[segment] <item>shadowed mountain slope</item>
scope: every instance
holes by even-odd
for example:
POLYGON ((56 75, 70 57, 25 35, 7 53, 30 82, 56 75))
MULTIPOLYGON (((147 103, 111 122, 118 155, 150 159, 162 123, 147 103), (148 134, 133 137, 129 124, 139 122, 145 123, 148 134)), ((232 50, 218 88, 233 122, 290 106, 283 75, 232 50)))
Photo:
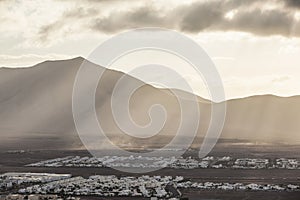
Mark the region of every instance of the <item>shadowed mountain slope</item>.
MULTIPOLYGON (((72 92, 76 74, 84 59, 79 57, 70 60, 52 61, 47 61, 28 68, 0 68, 0 132, 1 136, 0 149, 31 149, 74 148, 83 147, 76 131, 72 114, 72 92)), ((263 95, 227 101, 227 114, 224 128, 221 138, 244 139, 255 141, 269 141, 296 142, 300 140, 300 122, 300 100, 299 96, 285 98, 269 95, 263 95)), ((143 125, 149 123, 148 109, 154 104, 160 104, 164 106, 168 114, 164 128, 158 135, 150 139, 135 139, 123 133, 114 122, 110 108, 111 96, 114 86, 121 76, 125 77, 126 83, 133 85, 142 83, 141 81, 130 76, 114 70, 105 70, 104 74, 97 89, 96 96, 96 108, 99 120, 104 130, 113 142, 129 147, 154 145, 162 146, 164 142, 169 141, 176 132, 180 119, 180 109, 176 97, 167 89, 158 89, 146 84, 135 92, 130 101, 130 108, 132 116, 136 123, 143 125)), ((199 138, 203 137, 210 120, 210 102, 198 97, 198 101, 201 113, 201 119, 198 134, 199 138)), ((186 97, 184 103, 189 103, 189 94, 178 90, 186 97)), ((188 116, 192 120, 195 116, 188 116)))

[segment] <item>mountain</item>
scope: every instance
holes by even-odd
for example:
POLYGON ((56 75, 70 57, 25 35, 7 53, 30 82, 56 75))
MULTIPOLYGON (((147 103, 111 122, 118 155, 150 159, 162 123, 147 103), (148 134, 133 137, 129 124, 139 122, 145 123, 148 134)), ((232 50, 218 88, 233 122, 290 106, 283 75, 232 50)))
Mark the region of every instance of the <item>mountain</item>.
MULTIPOLYGON (((72 92, 76 74, 82 62, 88 62, 79 57, 70 60, 46 61, 29 68, 0 68, 0 132, 1 136, 0 149, 36 149, 81 148, 82 144, 75 129, 72 112, 72 92)), ((266 141, 296 142, 300 140, 300 122, 300 97, 298 96, 284 98, 270 95, 262 95, 227 101, 227 112, 225 124, 221 137, 233 139, 244 139, 252 141, 266 141)), ((132 146, 146 146, 150 144, 158 146, 162 146, 164 142, 170 141, 177 129, 180 119, 180 110, 176 98, 169 89, 159 89, 146 84, 135 92, 130 101, 130 106, 132 117, 138 124, 144 125, 149 122, 148 110, 153 104, 158 103, 163 105, 169 114, 164 127, 158 135, 150 139, 135 139, 123 133, 114 122, 110 108, 111 96, 114 86, 123 75, 126 85, 140 85, 141 81, 124 73, 112 70, 106 70, 90 62, 89 65, 100 68, 104 73, 96 92, 96 107, 98 119, 104 130, 113 142, 123 145, 132 146)), ((200 126, 198 132, 198 138, 203 138, 209 122, 211 106, 210 101, 197 97, 201 114, 200 126)), ((179 90, 186 97, 185 101, 188 105, 190 94, 179 90)), ((191 121, 195 116, 189 116, 191 121)))

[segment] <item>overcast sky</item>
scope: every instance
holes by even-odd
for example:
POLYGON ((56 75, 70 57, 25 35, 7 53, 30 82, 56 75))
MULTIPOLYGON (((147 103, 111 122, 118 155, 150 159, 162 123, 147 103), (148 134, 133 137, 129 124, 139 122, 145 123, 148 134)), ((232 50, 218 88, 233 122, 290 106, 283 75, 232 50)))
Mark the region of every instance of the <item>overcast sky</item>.
MULTIPOLYGON (((186 0, 91 0, 42 0, 38 1, 30 0, 0 0, 0 66, 8 66, 12 67, 29 66, 48 59, 64 59, 79 56, 87 57, 92 50, 105 40, 120 32, 134 28, 145 27, 161 27, 180 31, 193 39, 202 46, 213 60, 219 71, 224 83, 227 98, 232 98, 252 95, 269 93, 283 96, 296 95, 300 94, 300 0, 210 0, 206 1, 186 0)), ((184 76, 189 77, 198 94, 205 96, 205 89, 197 78, 187 72, 184 76)), ((129 57, 116 64, 116 68, 130 62, 129 57)), ((165 56, 166 62, 171 60, 176 63, 172 58, 165 56)), ((119 67, 123 72, 129 69, 119 67)), ((131 61, 135 59, 132 54, 131 61)))

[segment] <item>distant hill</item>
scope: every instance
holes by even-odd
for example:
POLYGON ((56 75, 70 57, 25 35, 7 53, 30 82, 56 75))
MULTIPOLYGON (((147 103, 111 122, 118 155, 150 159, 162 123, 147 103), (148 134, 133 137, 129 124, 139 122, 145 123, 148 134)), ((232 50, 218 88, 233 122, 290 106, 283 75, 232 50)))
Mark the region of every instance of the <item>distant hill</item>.
MULTIPOLYGON (((72 95, 73 85, 77 71, 84 59, 79 57, 70 60, 52 61, 46 61, 29 68, 0 68, 0 149, 25 149, 80 148, 82 145, 75 129, 72 113, 72 95)), ((277 141, 289 143, 300 141, 300 122, 300 97, 298 96, 284 98, 270 95, 262 95, 227 101, 227 115, 222 137, 228 139, 243 139, 253 141, 277 141)), ((165 106, 168 113, 168 119, 161 133, 150 140, 137 140, 125 135, 120 136, 121 131, 114 123, 110 109, 110 98, 114 85, 119 78, 124 75, 128 84, 139 84, 141 81, 128 75, 112 70, 106 70, 96 93, 96 105, 98 118, 104 129, 114 142, 124 145, 133 146, 154 144, 160 146, 165 141, 170 140, 177 129, 180 118, 180 112, 176 98, 168 89, 158 89, 148 85, 141 87, 133 96, 130 103, 133 118, 140 124, 146 124, 149 120, 147 111, 153 103, 159 103, 165 106)), ((198 99, 201 112, 201 119, 198 137, 203 137, 210 119, 210 102, 199 97, 198 99)), ((181 92, 188 97, 189 93, 181 92)))

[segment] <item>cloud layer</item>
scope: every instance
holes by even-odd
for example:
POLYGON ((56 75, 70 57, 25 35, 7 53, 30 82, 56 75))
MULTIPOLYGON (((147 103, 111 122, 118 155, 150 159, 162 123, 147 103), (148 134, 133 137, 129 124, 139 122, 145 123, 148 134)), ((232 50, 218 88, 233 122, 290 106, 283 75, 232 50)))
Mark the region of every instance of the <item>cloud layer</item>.
POLYGON ((25 3, 16 1, 0 0, 1 7, 0 26, 1 30, 7 30, 2 34, 7 34, 9 31, 15 34, 19 34, 28 41, 33 41, 44 45, 59 39, 77 37, 83 34, 110 34, 134 28, 147 27, 160 27, 172 29, 189 33, 194 33, 216 31, 233 31, 246 32, 260 36, 281 35, 285 37, 300 37, 300 0, 267 0, 263 1, 257 0, 191 0, 184 1, 176 0, 166 0, 162 1, 154 0, 146 0, 142 1, 134 0, 115 0, 111 1, 105 0, 80 0, 76 1, 64 0, 56 0, 34 1, 25 3), (48 11, 50 7, 54 12, 48 11))
POLYGON ((42 26, 39 32, 39 36, 41 40, 45 40, 50 35, 67 27, 72 29, 72 24, 77 23, 81 24, 80 28, 83 31, 87 30, 110 34, 132 28, 145 27, 153 26, 173 29, 191 33, 197 33, 205 31, 235 31, 248 32, 253 34, 266 36, 271 35, 278 35, 300 37, 300 22, 295 15, 300 12, 300 0, 287 0, 283 1, 275 0, 260 1, 252 0, 232 0, 192 1, 188 3, 168 4, 167 0, 165 4, 157 1, 144 1, 144 4, 134 1, 130 5, 124 6, 124 1, 114 1, 113 6, 105 1, 82 0, 81 3, 71 9, 67 9, 58 20, 53 23, 42 26))

